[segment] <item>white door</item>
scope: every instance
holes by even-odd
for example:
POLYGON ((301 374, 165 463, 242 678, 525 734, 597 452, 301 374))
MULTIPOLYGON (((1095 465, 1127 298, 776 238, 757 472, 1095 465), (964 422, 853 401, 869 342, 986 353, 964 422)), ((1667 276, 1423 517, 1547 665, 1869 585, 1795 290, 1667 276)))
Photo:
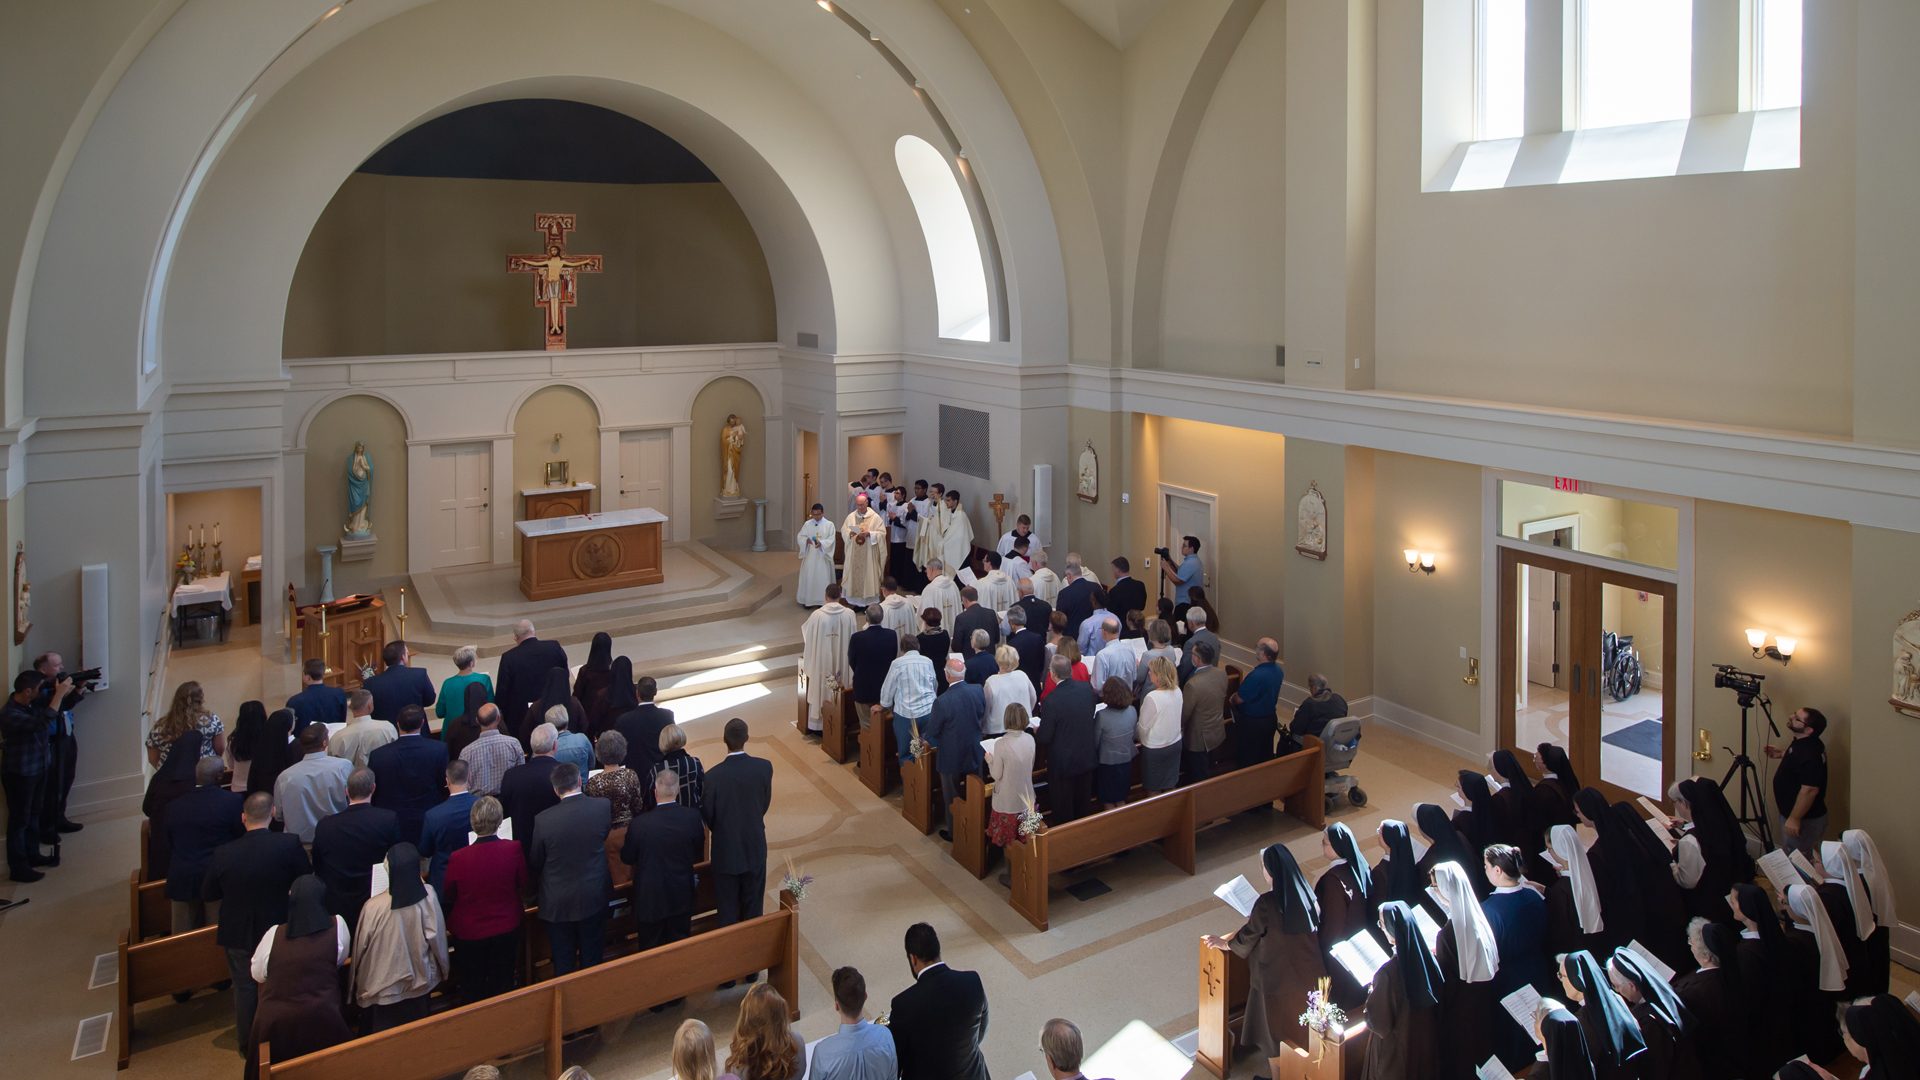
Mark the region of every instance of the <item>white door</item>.
POLYGON ((1525 658, 1526 678, 1524 682, 1553 687, 1560 686, 1560 677, 1555 667, 1557 663, 1556 632, 1558 621, 1557 574, 1552 570, 1527 565, 1525 569, 1527 594, 1524 608, 1525 658))
POLYGON ((620 439, 619 452, 619 472, 616 509, 624 509, 649 507, 667 513, 670 507, 670 430, 641 430, 623 432, 620 439))
POLYGON ((1219 556, 1215 543, 1212 499, 1170 492, 1163 492, 1163 508, 1162 519, 1165 524, 1162 543, 1171 553, 1177 566, 1183 538, 1191 534, 1201 541, 1202 584, 1212 589, 1212 571, 1219 556))
POLYGON ((430 474, 434 503, 432 531, 433 565, 435 569, 487 561, 490 513, 491 444, 485 442, 432 447, 430 451, 430 474))

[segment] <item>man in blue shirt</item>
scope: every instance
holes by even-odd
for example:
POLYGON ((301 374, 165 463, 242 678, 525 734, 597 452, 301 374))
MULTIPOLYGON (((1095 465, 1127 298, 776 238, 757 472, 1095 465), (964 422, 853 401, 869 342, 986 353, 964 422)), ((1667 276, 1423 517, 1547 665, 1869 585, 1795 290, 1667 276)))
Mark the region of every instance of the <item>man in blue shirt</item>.
POLYGON ((1198 554, 1202 544, 1197 537, 1189 535, 1182 537, 1179 562, 1176 568, 1172 560, 1163 558, 1161 564, 1164 577, 1175 585, 1174 599, 1177 612, 1190 603, 1190 590, 1195 586, 1203 584, 1202 564, 1198 554))
POLYGON ((840 1026, 837 1034, 827 1036, 814 1047, 810 1075, 814 1080, 896 1080, 899 1074, 895 1047, 890 1031, 864 1018, 867 991, 863 976, 854 967, 842 967, 832 972, 831 983, 840 1026))
POLYGON ((1274 639, 1262 637, 1256 647, 1258 663, 1243 676, 1238 690, 1232 698, 1236 766, 1243 768, 1269 760, 1273 757, 1277 727, 1277 706, 1284 679, 1283 669, 1278 660, 1278 644, 1274 639))
POLYGON ((305 660, 302 677, 303 686, 301 691, 287 699, 286 705, 295 713, 292 735, 297 738, 302 729, 309 723, 343 723, 346 718, 346 696, 344 690, 325 684, 326 662, 319 658, 305 660))
POLYGON ((437 896, 444 897, 443 880, 446 867, 452 853, 467 846, 469 834, 473 831, 470 824, 471 809, 476 797, 468 790, 469 764, 459 759, 447 761, 444 773, 449 796, 439 804, 426 811, 422 824, 418 848, 420 856, 429 860, 428 879, 437 896))

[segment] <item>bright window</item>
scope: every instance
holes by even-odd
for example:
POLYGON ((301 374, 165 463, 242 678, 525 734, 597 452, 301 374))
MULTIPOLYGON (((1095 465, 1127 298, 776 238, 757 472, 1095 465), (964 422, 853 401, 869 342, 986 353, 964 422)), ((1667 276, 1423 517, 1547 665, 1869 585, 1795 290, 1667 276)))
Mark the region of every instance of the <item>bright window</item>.
POLYGON ((990 340, 991 321, 987 281, 975 225, 958 181, 947 158, 926 141, 909 134, 896 142, 896 162, 922 227, 930 260, 937 304, 938 337, 982 342, 990 340))
POLYGON ((1693 0, 1581 0, 1579 5, 1578 62, 1578 128, 1598 128, 1690 118, 1692 92, 1693 0))
POLYGON ((1476 97, 1477 139, 1484 140, 1515 138, 1524 134, 1524 97, 1526 33, 1525 0, 1479 0, 1476 23, 1477 76, 1476 97))
POLYGON ((1754 108, 1763 110, 1798 107, 1801 103, 1802 29, 1802 0, 1754 0, 1754 108))

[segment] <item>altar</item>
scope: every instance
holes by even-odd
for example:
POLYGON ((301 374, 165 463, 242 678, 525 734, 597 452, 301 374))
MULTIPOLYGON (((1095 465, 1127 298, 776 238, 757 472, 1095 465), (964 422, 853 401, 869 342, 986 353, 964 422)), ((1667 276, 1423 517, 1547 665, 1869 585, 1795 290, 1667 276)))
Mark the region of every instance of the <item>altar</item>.
POLYGON ((520 591, 529 601, 655 584, 662 581, 662 527, 668 517, 650 507, 624 510, 519 521, 514 524, 520 538, 520 591))

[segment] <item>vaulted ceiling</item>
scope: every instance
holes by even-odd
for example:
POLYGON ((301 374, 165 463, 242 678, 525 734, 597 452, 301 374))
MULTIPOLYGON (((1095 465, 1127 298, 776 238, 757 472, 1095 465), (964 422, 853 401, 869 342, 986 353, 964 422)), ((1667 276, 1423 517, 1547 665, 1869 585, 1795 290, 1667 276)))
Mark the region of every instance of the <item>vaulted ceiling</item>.
POLYGON ((1167 0, 1060 0, 1061 3, 1117 48, 1126 49, 1141 31, 1166 5, 1167 0))

